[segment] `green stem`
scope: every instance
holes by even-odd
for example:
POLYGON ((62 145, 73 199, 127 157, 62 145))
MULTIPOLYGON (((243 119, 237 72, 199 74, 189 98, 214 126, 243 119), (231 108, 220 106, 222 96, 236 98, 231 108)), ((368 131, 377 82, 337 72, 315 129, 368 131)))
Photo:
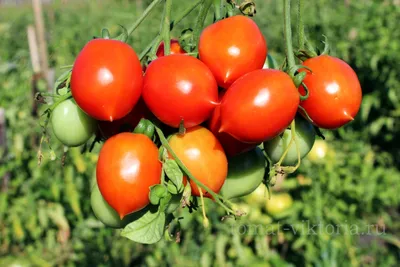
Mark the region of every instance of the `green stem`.
POLYGON ((207 14, 214 0, 204 0, 201 2, 203 2, 199 12, 196 23, 193 33, 193 44, 195 44, 196 45, 194 50, 193 51, 197 52, 198 50, 198 44, 197 46, 200 36, 201 32, 204 27, 205 20, 207 16, 207 14))
POLYGON ((220 0, 214 0, 213 6, 214 4, 214 10, 215 20, 217 21, 221 19, 222 17, 222 1, 220 0))
POLYGON ((162 33, 164 44, 164 55, 169 55, 170 53, 170 20, 172 4, 172 0, 166 0, 165 4, 164 13, 164 19, 163 24, 162 33))
POLYGON ((297 153, 298 161, 297 159, 297 164, 294 166, 285 166, 281 168, 289 173, 292 173, 297 170, 300 166, 301 162, 301 158, 298 140, 297 141, 296 134, 295 126, 295 121, 294 119, 291 123, 291 139, 288 145, 277 164, 275 165, 277 169, 278 168, 282 166, 281 165, 283 161, 287 155, 294 142, 295 144, 297 153))
MULTIPOLYGON (((170 30, 172 31, 174 27, 178 24, 190 13, 204 0, 199 0, 194 2, 193 3, 193 4, 186 9, 176 18, 170 24, 170 30)), ((159 33, 151 42, 141 53, 139 57, 141 61, 149 52, 153 47, 154 52, 154 56, 158 46, 162 40, 162 37, 159 33)))
POLYGON ((286 46, 286 56, 288 65, 288 69, 291 70, 294 66, 295 68, 295 61, 292 44, 292 40, 291 19, 291 15, 290 10, 291 10, 290 6, 291 0, 284 0, 284 34, 286 46))
POLYGON ((147 7, 139 18, 128 28, 127 33, 128 31, 128 36, 133 33, 133 32, 144 20, 151 12, 157 4, 158 4, 163 0, 153 0, 153 2, 147 7))
POLYGON ((49 107, 49 111, 51 112, 61 103, 67 99, 68 99, 72 97, 72 93, 71 92, 67 92, 67 93, 59 97, 57 101, 50 106, 52 107, 49 107))
POLYGON ((304 49, 305 40, 304 38, 305 34, 304 29, 303 12, 304 8, 304 0, 298 0, 298 45, 300 50, 304 49))
POLYGON ((235 212, 230 208, 223 203, 229 201, 221 201, 221 199, 224 200, 224 198, 218 194, 213 191, 208 187, 201 182, 195 177, 194 177, 188 169, 183 163, 172 149, 169 144, 168 140, 165 137, 161 129, 156 126, 155 125, 155 129, 160 139, 162 145, 164 146, 174 159, 180 168, 186 173, 190 180, 193 180, 196 184, 197 185, 208 192, 218 204, 222 207, 229 213, 235 214, 235 212))

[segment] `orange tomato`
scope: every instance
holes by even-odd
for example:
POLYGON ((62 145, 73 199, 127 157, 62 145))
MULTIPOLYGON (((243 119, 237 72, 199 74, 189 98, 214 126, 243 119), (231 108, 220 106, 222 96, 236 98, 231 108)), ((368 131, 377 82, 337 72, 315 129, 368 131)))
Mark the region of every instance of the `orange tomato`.
MULTIPOLYGON (((187 132, 183 135, 175 134, 169 139, 169 143, 172 149, 187 168, 198 180, 215 192, 218 193, 223 185, 227 176, 228 168, 227 158, 221 145, 217 139, 209 130, 203 127, 197 126, 187 130, 187 132)), ((190 183, 193 196, 200 196, 200 192, 198 187, 195 182, 191 180, 190 183)), ((202 192, 205 197, 211 197, 206 191, 202 189, 202 192)))

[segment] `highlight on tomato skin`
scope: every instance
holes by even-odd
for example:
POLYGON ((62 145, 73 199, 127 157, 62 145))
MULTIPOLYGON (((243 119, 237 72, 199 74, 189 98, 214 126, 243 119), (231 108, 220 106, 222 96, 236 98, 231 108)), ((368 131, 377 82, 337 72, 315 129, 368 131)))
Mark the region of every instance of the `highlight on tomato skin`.
MULTIPOLYGON (((321 128, 328 129, 336 129, 354 120, 360 108, 362 99, 362 91, 360 83, 356 74, 352 68, 345 62, 340 59, 326 55, 321 55, 304 61, 303 65, 311 69, 312 73, 307 70, 303 69, 307 74, 304 82, 309 91, 309 98, 299 104, 305 109, 313 124, 321 128)), ((301 86, 298 91, 304 95, 306 90, 301 86)))
POLYGON ((104 144, 99 154, 96 170, 97 183, 103 197, 111 207, 117 211, 121 219, 126 215, 140 210, 147 206, 149 202, 148 196, 150 191, 149 187, 161 183, 161 177, 162 165, 158 158, 158 149, 154 143, 146 136, 142 134, 124 133, 120 133, 108 139, 104 144))
POLYGON ((268 53, 267 43, 262 33, 256 23, 251 19, 241 15, 237 15, 219 21, 205 28, 201 34, 199 42, 199 57, 210 69, 213 73, 219 86, 227 90, 232 83, 245 74, 258 69, 262 69, 268 53))
POLYGON ((161 122, 177 129, 183 121, 184 128, 189 128, 200 124, 207 120, 218 103, 218 88, 214 77, 206 65, 199 60, 193 57, 184 55, 168 55, 157 59, 151 62, 147 69, 144 79, 144 84, 142 96, 146 104, 150 110, 161 122))
MULTIPOLYGON (((175 134, 170 137, 169 144, 179 158, 192 174, 196 178, 205 185, 209 187, 213 192, 218 193, 222 187, 226 179, 228 172, 228 161, 222 146, 212 132, 205 128, 200 126, 189 128, 184 135, 175 134)), ((194 181, 190 180, 190 183, 193 196, 200 196, 200 191, 197 185, 194 181)), ((202 189, 203 196, 211 198, 211 194, 202 189)))
POLYGON ((142 68, 139 59, 135 52, 128 44, 116 40, 99 38, 89 41, 80 52, 76 58, 72 69, 71 80, 71 92, 79 107, 86 113, 97 120, 112 121, 120 119, 127 115, 133 108, 139 99, 142 90, 143 80, 142 68))
POLYGON ((226 133, 245 143, 259 143, 273 138, 283 132, 294 119, 297 111, 300 100, 298 91, 289 75, 282 71, 270 69, 264 69, 251 72, 241 77, 228 89, 221 102, 221 126, 219 130, 220 133, 226 133))
MULTIPOLYGON (((171 39, 170 42, 170 54, 186 54, 186 52, 180 45, 178 40, 176 39, 171 39)), ((163 57, 164 55, 164 42, 161 42, 157 50, 156 55, 158 57, 163 57)))

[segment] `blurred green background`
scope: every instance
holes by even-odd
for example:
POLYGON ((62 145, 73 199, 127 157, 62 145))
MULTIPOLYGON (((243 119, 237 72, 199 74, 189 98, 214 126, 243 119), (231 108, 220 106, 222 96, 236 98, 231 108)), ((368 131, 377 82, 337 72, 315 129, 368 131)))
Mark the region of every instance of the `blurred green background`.
MULTIPOLYGON (((400 20, 400 2, 396 0, 306 0, 306 30, 310 40, 320 46, 323 34, 327 36, 331 44, 333 54, 345 60, 356 70, 362 85, 364 98, 361 110, 353 123, 333 132, 323 131, 326 137, 326 154, 304 160, 299 172, 283 178, 279 176, 272 191, 289 193, 294 201, 290 208, 273 216, 264 210, 268 199, 251 197, 237 200, 238 206, 250 213, 239 221, 220 221, 223 212, 212 203, 206 204, 212 227, 204 230, 200 211, 191 215, 184 211, 179 243, 172 241, 163 241, 155 245, 137 244, 119 236, 119 231, 105 228, 92 214, 89 198, 98 148, 91 154, 81 154, 79 149, 70 149, 65 160, 65 167, 61 167, 62 150, 53 139, 50 143, 57 154, 53 162, 47 143, 43 148, 44 157, 41 167, 37 165, 37 145, 42 132, 37 117, 32 116, 32 76, 26 32, 27 25, 34 23, 32 8, 29 3, 16 6, 0 5, 0 107, 5 109, 8 151, 0 151, 0 179, 2 185, 0 195, 0 266, 10 266, 18 262, 22 266, 398 266, 400 261, 400 99, 400 32, 397 27, 400 20)), ((106 27, 116 36, 120 31, 120 25, 130 25, 151 1, 56 1, 43 7, 47 32, 50 65, 59 74, 63 72, 60 67, 72 64, 75 57, 86 42, 106 27)), ((257 14, 254 18, 268 40, 269 53, 281 61, 283 57, 282 0, 256 0, 257 14)), ((153 39, 159 29, 162 7, 158 7, 130 38, 129 42, 138 53, 153 39)), ((182 29, 191 25, 195 18, 195 14, 187 17, 172 35, 178 37, 182 29)), ((173 15, 191 4, 187 0, 174 0, 173 15)), ((41 80, 39 90, 45 90, 46 84, 41 80)))

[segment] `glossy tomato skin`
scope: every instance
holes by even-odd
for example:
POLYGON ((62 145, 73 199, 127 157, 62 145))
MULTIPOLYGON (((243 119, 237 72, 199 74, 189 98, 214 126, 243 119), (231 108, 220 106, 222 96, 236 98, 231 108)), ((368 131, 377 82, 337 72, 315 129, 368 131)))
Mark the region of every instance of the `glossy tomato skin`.
POLYGON ((94 213, 97 219, 101 221, 106 226, 114 228, 123 228, 129 221, 130 216, 126 216, 122 221, 117 212, 106 202, 102 196, 97 184, 95 184, 92 190, 91 195, 91 206, 94 213))
POLYGON ((262 69, 267 56, 268 49, 266 41, 256 23, 251 19, 242 15, 238 15, 221 20, 205 28, 201 34, 199 44, 199 52, 200 60, 204 62, 211 70, 216 78, 218 85, 223 88, 228 89, 231 84, 240 77, 247 73, 258 69, 262 69))
POLYGON ((121 133, 112 137, 105 142, 100 152, 96 170, 97 183, 101 193, 104 198, 111 207, 116 210, 121 218, 130 213, 138 211, 145 207, 149 204, 148 196, 150 191, 149 187, 160 183, 161 171, 162 166, 158 158, 158 150, 154 143, 146 136, 141 134, 121 133))
POLYGON ((273 138, 283 132, 295 117, 300 100, 298 92, 289 75, 279 70, 267 69, 253 71, 245 75, 240 78, 228 89, 221 102, 221 125, 220 132, 224 132, 243 142, 250 143, 259 143, 273 138))
POLYGON ((76 104, 72 99, 67 99, 56 106, 52 113, 51 120, 53 132, 59 141, 66 146, 73 147, 82 145, 87 142, 94 133, 96 129, 97 124, 95 120, 83 112, 76 104))
POLYGON ((130 112, 140 97, 143 83, 143 76, 140 62, 135 52, 130 46, 123 42, 109 39, 94 39, 87 43, 76 58, 72 71, 71 82, 71 90, 73 96, 80 108, 92 117, 98 120, 111 121, 121 119, 130 112))
MULTIPOLYGON (((183 49, 181 47, 178 40, 176 39, 171 39, 170 44, 170 54, 186 54, 186 51, 183 49)), ((161 42, 161 43, 158 48, 156 54, 157 57, 163 57, 164 55, 164 42, 161 42)))
MULTIPOLYGON (((201 126, 197 126, 187 130, 184 135, 175 134, 169 139, 169 143, 172 149, 188 169, 196 178, 215 192, 218 193, 223 185, 227 176, 228 168, 227 158, 221 145, 215 136, 207 129, 201 126)), ((195 182, 190 180, 192 195, 196 196, 200 196, 200 192, 195 182)), ((205 197, 211 197, 204 189, 202 191, 205 197)))
POLYGON ((218 88, 215 80, 211 72, 206 65, 196 58, 185 55, 168 55, 157 59, 150 63, 146 71, 142 96, 146 104, 152 113, 161 121, 169 126, 177 128, 183 119, 185 128, 189 128, 198 125, 207 119, 217 104, 218 98, 218 88))
POLYGON ((151 113, 146 106, 143 100, 139 98, 139 100, 135 106, 132 111, 122 118, 118 120, 112 122, 106 121, 99 121, 98 124, 99 131, 103 139, 107 139, 116 134, 124 132, 133 132, 133 131, 139 122, 142 118, 151 118, 151 113))
MULTIPOLYGON (((301 106, 305 109, 315 125, 321 128, 330 129, 336 129, 353 120, 357 113, 360 107, 362 99, 362 90, 357 76, 353 69, 345 62, 337 58, 326 55, 323 55, 303 61, 303 65, 309 67, 312 71, 312 73, 306 70, 307 74, 304 82, 309 90, 309 96, 307 100, 301 102, 301 106)), ((305 94, 304 88, 300 86, 300 93, 305 94)))
MULTIPOLYGON (((229 134, 222 132, 218 132, 221 126, 220 109, 220 104, 214 110, 208 122, 208 127, 210 130, 217 138, 220 142, 227 156, 234 156, 239 154, 250 150, 256 147, 257 144, 244 143, 236 139, 229 134)), ((220 92, 219 96, 221 100, 225 92, 220 92)))
MULTIPOLYGON (((311 123, 306 120, 300 116, 297 116, 295 120, 295 130, 296 140, 298 144, 300 154, 300 158, 304 158, 308 154, 312 148, 314 144, 315 138, 315 131, 311 123)), ((277 163, 289 145, 292 137, 291 129, 287 129, 281 134, 271 140, 264 142, 264 149, 267 154, 273 163, 277 163)), ((295 144, 296 143, 292 143, 282 163, 285 166, 296 165, 298 160, 297 148, 295 144)))
POLYGON ((263 153, 259 147, 252 150, 233 157, 228 157, 228 175, 226 180, 221 190, 221 194, 225 197, 229 199, 234 198, 245 196, 255 191, 262 182, 265 172, 265 161, 263 153))

